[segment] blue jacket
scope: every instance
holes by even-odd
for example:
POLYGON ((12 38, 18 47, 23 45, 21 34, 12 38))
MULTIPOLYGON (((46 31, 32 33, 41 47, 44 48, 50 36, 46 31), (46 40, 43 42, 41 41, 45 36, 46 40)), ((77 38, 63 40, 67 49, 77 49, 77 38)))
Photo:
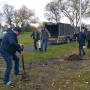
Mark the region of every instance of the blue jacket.
POLYGON ((81 44, 81 46, 85 45, 85 39, 86 39, 84 34, 81 32, 79 32, 77 36, 77 38, 80 46, 81 44))
POLYGON ((47 40, 48 39, 50 34, 48 30, 45 28, 43 29, 45 30, 41 30, 41 39, 47 40))
POLYGON ((12 28, 7 29, 9 30, 9 33, 8 31, 4 37, 3 36, 2 45, 0 47, 0 53, 4 53, 13 55, 14 53, 15 55, 16 51, 21 52, 21 48, 19 44, 18 43, 17 35, 10 29, 12 28))

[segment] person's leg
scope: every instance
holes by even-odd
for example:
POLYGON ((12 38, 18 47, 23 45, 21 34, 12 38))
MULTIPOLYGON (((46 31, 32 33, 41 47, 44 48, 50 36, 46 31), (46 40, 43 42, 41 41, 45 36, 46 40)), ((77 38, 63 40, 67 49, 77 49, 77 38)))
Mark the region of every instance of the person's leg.
POLYGON ((7 84, 5 83, 9 82, 9 77, 12 67, 12 62, 13 56, 8 54, 1 54, 5 61, 7 66, 5 71, 4 80, 4 84, 7 84))
POLYGON ((88 41, 87 48, 89 48, 89 39, 88 41))
POLYGON ((47 49, 47 44, 48 40, 49 39, 45 40, 45 53, 47 49))
POLYGON ((19 74, 19 60, 20 60, 18 56, 15 54, 13 56, 13 60, 15 61, 14 70, 14 74, 17 75, 19 74))
POLYGON ((90 40, 88 40, 88 48, 90 48, 90 40))
POLYGON ((85 50, 84 52, 83 46, 81 46, 81 49, 83 53, 84 56, 85 52, 85 50))
POLYGON ((81 45, 79 45, 79 55, 81 55, 81 45))
POLYGON ((43 46, 44 40, 42 38, 41 43, 41 52, 43 52, 43 46))
POLYGON ((37 49, 37 48, 36 44, 37 40, 34 40, 34 47, 36 51, 37 49))

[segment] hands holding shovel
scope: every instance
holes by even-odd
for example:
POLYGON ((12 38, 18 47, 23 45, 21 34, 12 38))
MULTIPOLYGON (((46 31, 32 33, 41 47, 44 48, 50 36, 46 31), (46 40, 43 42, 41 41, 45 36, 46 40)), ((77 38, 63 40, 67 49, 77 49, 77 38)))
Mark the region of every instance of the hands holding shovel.
POLYGON ((20 44, 21 50, 22 48, 21 54, 24 55, 24 50, 23 52, 24 47, 23 44, 20 44))

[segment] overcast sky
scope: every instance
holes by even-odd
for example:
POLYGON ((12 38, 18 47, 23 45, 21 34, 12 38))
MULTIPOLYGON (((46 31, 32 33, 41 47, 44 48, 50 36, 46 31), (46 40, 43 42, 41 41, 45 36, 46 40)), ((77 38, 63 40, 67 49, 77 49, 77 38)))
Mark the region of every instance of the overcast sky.
MULTIPOLYGON (((51 1, 53 0, 0 0, 0 12, 1 10, 3 5, 6 3, 7 4, 14 6, 15 9, 18 9, 22 7, 22 5, 26 5, 26 7, 31 9, 35 11, 35 16, 36 14, 37 18, 38 16, 41 22, 46 21, 45 17, 44 16, 45 10, 44 9, 45 5, 51 1), (4 3, 4 2, 5 2, 5 3, 4 3)), ((61 22, 64 23, 70 23, 68 19, 64 17, 64 18, 61 19, 61 22)), ((90 20, 82 20, 84 23, 89 24, 90 24, 90 20)))
POLYGON ((22 5, 26 5, 26 7, 31 9, 35 11, 35 16, 36 14, 37 18, 38 16, 41 22, 46 21, 46 19, 44 17, 45 10, 44 9, 45 5, 51 1, 53 0, 0 0, 0 12, 1 10, 3 5, 6 3, 7 4, 14 6, 15 9, 18 9, 22 7, 22 5), (5 3, 4 3, 4 2, 5 2, 5 3))

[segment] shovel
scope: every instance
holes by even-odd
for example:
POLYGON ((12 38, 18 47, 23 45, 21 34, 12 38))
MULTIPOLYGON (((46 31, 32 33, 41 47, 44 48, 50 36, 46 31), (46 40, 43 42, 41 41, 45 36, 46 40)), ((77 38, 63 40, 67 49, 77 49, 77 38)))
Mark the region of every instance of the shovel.
MULTIPOLYGON (((22 58, 23 70, 24 73, 22 75, 22 79, 26 78, 26 74, 24 66, 24 55, 22 53, 22 58)), ((23 44, 21 48, 22 48, 22 52, 24 48, 23 44)))

